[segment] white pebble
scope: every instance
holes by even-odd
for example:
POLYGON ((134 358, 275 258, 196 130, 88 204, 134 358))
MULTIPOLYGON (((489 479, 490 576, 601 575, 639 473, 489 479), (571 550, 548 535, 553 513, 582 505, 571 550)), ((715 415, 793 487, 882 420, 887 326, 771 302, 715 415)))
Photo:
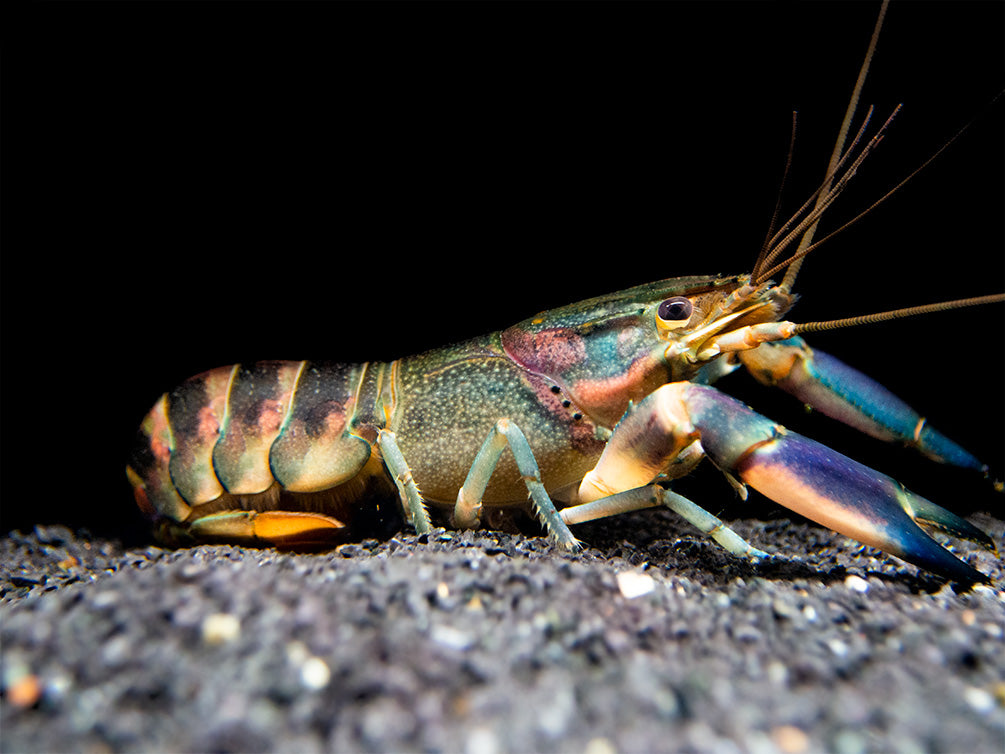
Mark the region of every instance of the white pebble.
POLYGON ((866 593, 870 587, 869 583, 864 579, 855 575, 849 575, 844 582, 845 586, 849 589, 861 593, 866 593))
POLYGON ((466 754, 497 754, 500 750, 499 742, 493 731, 487 728, 475 728, 469 734, 465 744, 464 750, 466 754))
POLYGON ((595 737, 588 741, 584 749, 584 754, 617 754, 617 750, 614 745, 609 739, 602 737, 595 737))
POLYGON ((441 625, 434 625, 431 630, 430 635, 433 641, 442 646, 452 649, 462 651, 468 648, 474 643, 472 637, 467 633, 449 626, 441 625))
POLYGON ((985 714, 993 710, 995 706, 995 700, 992 694, 982 689, 974 687, 968 687, 963 694, 965 700, 976 712, 985 714))
POLYGON ((834 638, 827 641, 826 643, 831 652, 836 656, 841 657, 845 657, 849 652, 849 646, 844 642, 839 639, 834 638))
POLYGON ((287 659, 291 664, 298 666, 303 664, 311 655, 309 650, 303 642, 297 641, 291 641, 285 646, 287 659))
POLYGON ((766 667, 766 674, 769 681, 774 685, 781 686, 788 682, 789 672, 784 663, 777 661, 773 661, 766 667))
POLYGON ((301 682, 305 688, 315 691, 320 690, 326 687, 330 681, 331 677, 331 672, 326 662, 317 656, 312 656, 305 660, 300 669, 300 676, 301 682))
POLYGON ((998 601, 1005 601, 1005 590, 998 591, 984 584, 976 584, 972 586, 971 591, 974 595, 982 597, 993 598, 997 597, 998 601))
POLYGON ((201 623, 201 634, 204 642, 211 645, 218 645, 232 641, 240 635, 240 621, 236 616, 225 613, 216 613, 206 617, 201 623))
POLYGON ((652 592, 655 588, 655 582, 653 578, 647 574, 635 571, 625 571, 617 574, 616 577, 619 589, 623 596, 628 599, 633 599, 652 592))

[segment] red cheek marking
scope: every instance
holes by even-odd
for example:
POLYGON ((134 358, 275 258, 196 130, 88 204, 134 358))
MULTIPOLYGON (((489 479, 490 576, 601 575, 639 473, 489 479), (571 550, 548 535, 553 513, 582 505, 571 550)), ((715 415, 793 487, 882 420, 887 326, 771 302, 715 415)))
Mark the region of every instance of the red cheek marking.
POLYGON ((586 348, 581 336, 566 328, 555 328, 532 334, 513 327, 503 332, 502 338, 504 347, 508 355, 519 363, 533 371, 544 374, 561 374, 570 368, 583 362, 586 358, 586 348))
POLYGON ((639 359, 631 365, 627 371, 622 374, 598 380, 585 379, 576 381, 571 387, 577 401, 586 408, 588 412, 606 422, 613 422, 620 418, 627 409, 628 401, 639 401, 655 388, 661 380, 655 379, 653 365, 646 359, 639 359))
POLYGON ((529 380, 535 393, 536 399, 549 413, 561 419, 566 424, 573 449, 585 453, 600 450, 604 444, 597 439, 595 433, 596 426, 582 411, 577 404, 566 404, 562 394, 553 392, 549 381, 534 376, 529 380))

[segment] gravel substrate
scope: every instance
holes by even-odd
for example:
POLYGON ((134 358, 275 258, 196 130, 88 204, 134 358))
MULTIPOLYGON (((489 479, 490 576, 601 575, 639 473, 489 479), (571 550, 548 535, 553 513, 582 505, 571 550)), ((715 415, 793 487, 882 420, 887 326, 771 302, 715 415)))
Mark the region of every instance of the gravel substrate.
MULTIPOLYGON (((575 556, 556 551, 543 539, 487 532, 446 532, 346 545, 329 554, 301 555, 217 545, 174 551, 151 547, 132 550, 54 526, 0 540, 0 639, 3 648, 2 749, 6 752, 113 751, 455 751, 477 754, 512 751, 615 752, 1001 752, 1005 747, 1005 600, 1002 563, 991 554, 961 545, 956 551, 994 578, 993 584, 962 593, 828 531, 784 520, 732 522, 738 533, 769 550, 803 559, 754 565, 735 560, 661 511, 625 516, 610 527, 582 526, 576 534, 591 545, 575 556)), ((972 519, 1002 543, 1003 521, 979 515, 972 519)))

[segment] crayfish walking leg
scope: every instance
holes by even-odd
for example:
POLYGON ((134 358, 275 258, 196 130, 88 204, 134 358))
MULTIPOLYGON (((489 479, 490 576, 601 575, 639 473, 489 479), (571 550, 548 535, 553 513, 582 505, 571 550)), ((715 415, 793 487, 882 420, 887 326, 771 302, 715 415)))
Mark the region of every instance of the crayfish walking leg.
POLYGON ((429 515, 407 463, 399 447, 394 433, 383 429, 378 432, 377 442, 386 466, 394 479, 403 503, 403 508, 409 521, 415 529, 417 534, 426 534, 431 530, 432 526, 429 515))
POLYGON ((757 560, 769 558, 770 554, 752 546, 733 531, 718 518, 683 496, 658 485, 652 485, 631 489, 561 510, 562 520, 569 524, 576 524, 634 511, 655 507, 662 505, 672 510, 734 556, 757 560))
POLYGON ((578 550, 579 544, 556 509, 541 480, 540 471, 528 441, 517 425, 507 419, 500 419, 493 427, 474 460, 463 486, 459 490, 453 516, 453 525, 464 528, 476 528, 480 522, 481 500, 491 476, 504 449, 509 446, 528 491, 536 513, 550 535, 566 550, 578 550))

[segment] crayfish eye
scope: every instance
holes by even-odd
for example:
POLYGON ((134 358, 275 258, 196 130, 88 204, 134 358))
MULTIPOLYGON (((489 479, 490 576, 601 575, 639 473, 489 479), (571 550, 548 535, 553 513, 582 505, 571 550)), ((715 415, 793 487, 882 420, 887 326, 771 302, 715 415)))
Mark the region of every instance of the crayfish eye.
POLYGON ((690 300, 684 297, 678 296, 663 301, 659 306, 657 312, 657 316, 663 321, 667 323, 682 323, 688 320, 691 316, 693 310, 693 306, 690 300))

